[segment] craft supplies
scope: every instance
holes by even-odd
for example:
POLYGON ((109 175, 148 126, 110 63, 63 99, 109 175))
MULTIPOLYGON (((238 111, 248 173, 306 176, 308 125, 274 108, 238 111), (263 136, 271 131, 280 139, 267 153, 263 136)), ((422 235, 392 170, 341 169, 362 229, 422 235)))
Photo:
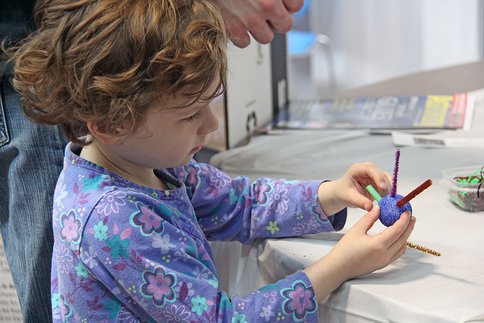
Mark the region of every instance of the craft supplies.
POLYGON ((484 210, 484 188, 483 184, 484 166, 479 166, 471 166, 447 169, 443 171, 444 180, 449 189, 448 191, 450 199, 454 204, 467 211, 475 212, 484 210))

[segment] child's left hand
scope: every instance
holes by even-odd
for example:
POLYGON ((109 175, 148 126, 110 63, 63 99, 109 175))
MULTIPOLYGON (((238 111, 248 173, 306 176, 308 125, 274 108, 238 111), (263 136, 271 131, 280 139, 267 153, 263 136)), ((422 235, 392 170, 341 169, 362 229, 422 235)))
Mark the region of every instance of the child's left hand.
POLYGON ((364 209, 368 211, 373 208, 372 197, 365 188, 368 184, 372 184, 382 196, 389 194, 391 187, 391 175, 383 171, 371 163, 367 162, 365 163, 356 163, 351 166, 342 177, 336 180, 322 183, 319 187, 318 192, 318 198, 323 211, 328 215, 332 215, 347 207, 356 207, 364 209))

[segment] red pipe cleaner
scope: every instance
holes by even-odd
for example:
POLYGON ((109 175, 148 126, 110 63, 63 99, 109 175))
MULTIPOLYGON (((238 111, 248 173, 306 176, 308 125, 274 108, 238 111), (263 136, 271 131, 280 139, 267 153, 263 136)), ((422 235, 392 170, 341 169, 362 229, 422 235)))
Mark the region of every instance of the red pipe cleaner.
POLYGON ((407 203, 411 200, 417 195, 427 188, 432 185, 432 182, 430 178, 423 183, 408 194, 396 203, 397 208, 398 207, 401 207, 407 203))

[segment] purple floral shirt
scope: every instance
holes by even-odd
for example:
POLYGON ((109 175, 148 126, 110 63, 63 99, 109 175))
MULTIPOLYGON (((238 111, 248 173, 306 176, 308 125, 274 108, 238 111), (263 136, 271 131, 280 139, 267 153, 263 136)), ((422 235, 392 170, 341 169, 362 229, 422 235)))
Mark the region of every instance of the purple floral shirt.
POLYGON ((54 198, 53 225, 55 240, 52 265, 52 306, 54 321, 81 322, 265 322, 318 322, 317 303, 311 283, 303 271, 299 271, 273 284, 266 286, 247 295, 230 297, 220 289, 217 273, 208 240, 236 240, 246 243, 258 238, 293 236, 342 229, 346 218, 346 209, 331 217, 325 216, 316 198, 317 189, 321 181, 290 181, 262 178, 251 184, 246 177, 231 178, 211 165, 192 162, 183 167, 156 171, 157 175, 169 186, 170 190, 162 191, 140 186, 79 157, 80 148, 69 144, 66 150, 64 169, 59 178, 54 198))

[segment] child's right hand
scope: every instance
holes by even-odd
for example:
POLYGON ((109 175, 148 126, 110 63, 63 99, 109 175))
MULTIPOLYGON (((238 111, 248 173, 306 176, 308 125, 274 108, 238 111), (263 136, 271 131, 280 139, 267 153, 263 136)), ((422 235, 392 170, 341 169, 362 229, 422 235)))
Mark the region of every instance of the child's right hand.
POLYGON ((414 227, 416 219, 407 213, 403 213, 399 220, 382 232, 373 236, 368 235, 368 231, 378 219, 380 208, 376 206, 358 221, 343 237, 328 254, 312 265, 305 269, 305 271, 312 283, 318 299, 324 298, 345 281, 349 279, 367 274, 379 269, 383 268, 403 255, 406 249, 406 242, 414 227))
POLYGON ((332 215, 346 207, 356 207, 364 209, 368 211, 372 209, 373 205, 372 200, 373 198, 365 188, 368 184, 372 184, 383 196, 390 193, 391 181, 391 175, 385 172, 372 163, 367 162, 363 163, 355 163, 349 168, 341 178, 335 180, 322 183, 318 189, 318 198, 323 211, 328 215, 332 215))
POLYGON ((360 219, 343 237, 336 245, 331 252, 335 262, 339 262, 342 270, 344 271, 347 279, 357 277, 374 271, 383 268, 403 255, 406 249, 406 242, 414 227, 416 219, 410 216, 408 212, 403 213, 398 221, 375 236, 371 236, 367 233, 379 217, 380 207, 374 206, 372 210, 360 219))

